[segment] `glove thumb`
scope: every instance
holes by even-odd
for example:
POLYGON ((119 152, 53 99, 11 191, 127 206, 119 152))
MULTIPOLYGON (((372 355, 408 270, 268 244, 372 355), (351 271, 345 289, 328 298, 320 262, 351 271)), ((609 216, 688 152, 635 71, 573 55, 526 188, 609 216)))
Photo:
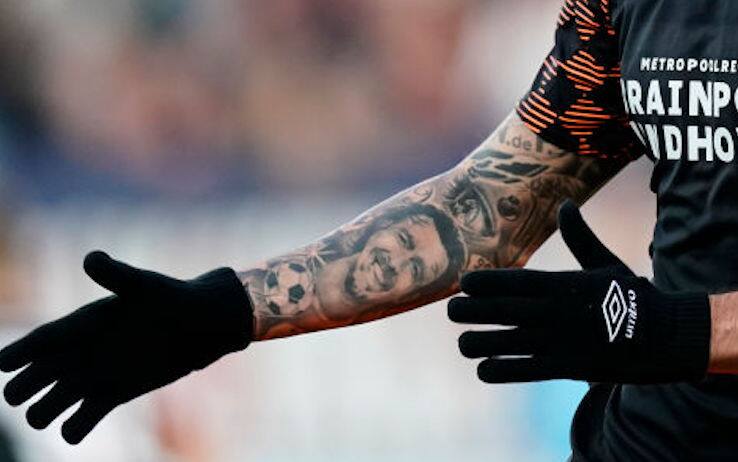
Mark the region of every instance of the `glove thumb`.
POLYGON ((587 270, 611 266, 620 266, 627 268, 625 264, 606 247, 601 242, 586 223, 576 205, 572 200, 566 200, 560 208, 558 217, 559 225, 564 241, 583 269, 587 270))
POLYGON ((98 284, 106 289, 119 295, 130 290, 131 288, 140 287, 144 282, 144 272, 119 261, 113 259, 107 254, 101 251, 95 251, 90 253, 85 257, 83 265, 86 274, 98 284))

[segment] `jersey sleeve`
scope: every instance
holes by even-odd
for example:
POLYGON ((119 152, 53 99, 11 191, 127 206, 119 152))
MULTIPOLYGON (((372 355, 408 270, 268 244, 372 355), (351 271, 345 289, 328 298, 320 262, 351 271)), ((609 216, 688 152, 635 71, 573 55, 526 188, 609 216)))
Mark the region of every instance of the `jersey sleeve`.
POLYGON ((635 159, 643 153, 643 147, 631 129, 622 98, 620 82, 621 72, 618 34, 612 24, 609 0, 566 0, 559 17, 554 47, 545 60, 528 94, 520 101, 517 110, 524 123, 545 140, 563 149, 583 155, 607 158, 621 158, 635 159))

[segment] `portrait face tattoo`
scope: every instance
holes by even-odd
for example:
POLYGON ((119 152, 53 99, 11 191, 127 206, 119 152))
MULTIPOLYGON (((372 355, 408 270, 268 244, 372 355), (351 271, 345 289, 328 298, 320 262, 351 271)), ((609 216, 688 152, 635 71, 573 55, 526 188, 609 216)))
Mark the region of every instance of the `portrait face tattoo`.
POLYGON ((347 311, 353 316, 363 308, 374 309, 395 305, 399 303, 411 303, 415 298, 436 287, 447 288, 458 281, 467 259, 467 252, 458 228, 448 214, 431 205, 415 203, 387 210, 383 213, 363 222, 361 228, 352 230, 353 235, 350 239, 342 234, 331 247, 332 253, 319 268, 319 275, 316 279, 316 294, 321 303, 321 313, 329 319, 345 321, 347 311), (354 310, 346 310, 346 306, 353 306, 354 310))
POLYGON ((408 217, 374 233, 351 266, 345 280, 345 290, 349 296, 359 302, 370 301, 375 298, 385 298, 408 293, 415 287, 422 287, 439 278, 448 269, 449 259, 445 252, 428 252, 428 249, 443 249, 443 242, 433 221, 429 216, 418 215, 408 217))

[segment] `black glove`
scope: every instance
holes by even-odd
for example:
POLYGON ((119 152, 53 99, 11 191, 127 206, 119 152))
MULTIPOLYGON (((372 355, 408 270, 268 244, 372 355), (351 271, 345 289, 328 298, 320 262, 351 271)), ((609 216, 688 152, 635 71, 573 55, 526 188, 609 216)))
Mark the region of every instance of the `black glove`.
POLYGON ((543 272, 518 269, 482 271, 466 275, 461 282, 462 290, 471 297, 451 299, 448 316, 458 323, 489 324, 514 327, 510 329, 482 332, 466 332, 459 339, 460 351, 468 358, 487 358, 478 367, 479 378, 488 383, 524 382, 555 379, 573 379, 593 382, 641 384, 699 380, 705 376, 708 364, 711 327, 711 315, 708 295, 703 293, 665 293, 655 288, 647 279, 637 277, 595 237, 572 202, 567 202, 559 211, 559 224, 564 240, 584 270, 572 272, 543 272))
POLYGON ((62 435, 69 444, 77 444, 114 408, 139 396, 175 381, 193 371, 204 368, 224 355, 247 348, 252 336, 252 312, 246 291, 232 269, 222 268, 188 281, 178 280, 156 273, 135 268, 114 260, 101 251, 87 255, 84 264, 85 272, 97 283, 116 294, 89 304, 62 318, 39 327, 26 336, 0 351, 0 370, 10 372, 30 364, 7 384, 4 391, 8 404, 19 405, 50 384, 57 382, 39 401, 29 407, 26 416, 31 427, 42 430, 63 412, 82 399, 81 407, 62 425, 62 435))

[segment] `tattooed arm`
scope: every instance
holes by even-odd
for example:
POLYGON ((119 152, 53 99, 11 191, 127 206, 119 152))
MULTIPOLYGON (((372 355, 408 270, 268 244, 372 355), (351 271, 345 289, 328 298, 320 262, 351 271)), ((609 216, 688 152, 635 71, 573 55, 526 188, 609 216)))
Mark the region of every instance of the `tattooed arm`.
POLYGON ((570 198, 581 204, 622 168, 626 162, 605 161, 574 155, 545 142, 528 129, 513 113, 480 147, 453 169, 393 197, 315 243, 293 253, 273 259, 239 274, 253 302, 255 317, 255 339, 264 340, 365 322, 393 315, 446 297, 458 291, 458 278, 463 272, 481 268, 523 266, 532 254, 556 229, 556 210, 563 199, 570 198))

